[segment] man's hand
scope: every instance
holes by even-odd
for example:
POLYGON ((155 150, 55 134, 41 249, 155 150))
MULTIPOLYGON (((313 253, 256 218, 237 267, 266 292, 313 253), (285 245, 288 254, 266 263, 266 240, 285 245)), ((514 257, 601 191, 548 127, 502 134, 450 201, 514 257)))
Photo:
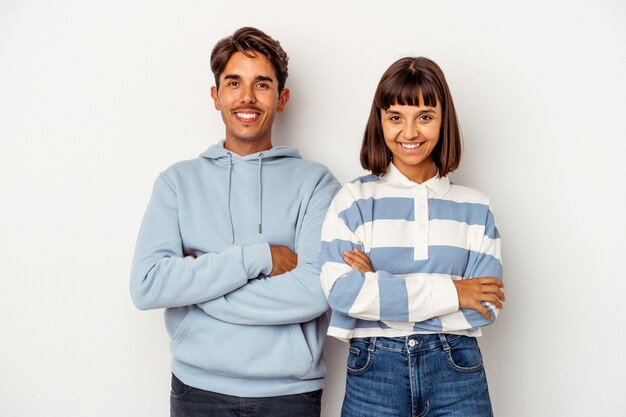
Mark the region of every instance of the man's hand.
POLYGON ((290 271, 297 266, 297 254, 292 251, 288 248, 284 246, 276 246, 270 245, 271 256, 272 260, 272 270, 269 276, 279 275, 290 271))
POLYGON ((369 259, 363 252, 356 248, 353 252, 347 251, 344 252, 344 261, 350 266, 354 269, 356 269, 363 273, 368 272, 374 272, 373 268, 369 259))
POLYGON ((489 302, 499 309, 503 309, 503 302, 506 299, 503 291, 504 285, 500 280, 494 277, 488 277, 484 278, 473 278, 453 281, 457 291, 459 300, 459 307, 473 309, 477 311, 491 321, 493 318, 488 309, 480 303, 483 302, 489 302))

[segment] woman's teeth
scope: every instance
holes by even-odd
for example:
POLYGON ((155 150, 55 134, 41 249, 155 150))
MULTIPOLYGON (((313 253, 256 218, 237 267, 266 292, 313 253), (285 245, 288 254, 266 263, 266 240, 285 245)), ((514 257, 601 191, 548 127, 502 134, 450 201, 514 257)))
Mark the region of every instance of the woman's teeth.
POLYGON ((420 147, 422 143, 411 144, 405 143, 400 143, 402 147, 406 148, 407 149, 414 149, 420 147))

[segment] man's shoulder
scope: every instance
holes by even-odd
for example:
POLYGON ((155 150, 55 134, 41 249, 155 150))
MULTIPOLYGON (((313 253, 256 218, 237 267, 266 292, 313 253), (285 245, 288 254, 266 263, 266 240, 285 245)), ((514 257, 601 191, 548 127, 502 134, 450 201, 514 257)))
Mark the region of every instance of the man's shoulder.
POLYGON ((160 172, 155 181, 156 186, 163 186, 167 184, 169 187, 175 190, 188 184, 196 182, 202 176, 199 175, 202 165, 200 158, 196 158, 192 159, 179 161, 172 164, 160 172))
POLYGON ((335 177, 327 166, 319 162, 297 158, 291 158, 285 167, 290 166, 286 170, 290 171, 290 175, 294 175, 293 179, 299 182, 307 183, 308 182, 316 183, 322 180, 326 180, 330 182, 338 183, 335 177))
POLYGON ((175 162, 170 165, 162 171, 161 175, 167 177, 171 178, 175 178, 181 175, 187 175, 194 171, 200 169, 202 165, 202 158, 197 157, 191 159, 183 160, 175 162))
POLYGON ((311 160, 299 158, 289 158, 289 162, 297 166, 301 169, 308 169, 317 171, 322 172, 330 172, 327 166, 319 162, 311 160))

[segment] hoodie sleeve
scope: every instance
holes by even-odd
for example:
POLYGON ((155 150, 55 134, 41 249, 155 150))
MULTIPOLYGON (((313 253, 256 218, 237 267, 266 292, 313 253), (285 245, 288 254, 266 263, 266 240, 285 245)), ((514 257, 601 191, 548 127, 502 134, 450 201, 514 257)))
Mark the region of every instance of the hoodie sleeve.
POLYGON ((270 272, 272 267, 269 245, 264 243, 247 246, 232 246, 220 253, 208 253, 198 257, 184 256, 179 225, 177 196, 174 188, 162 173, 155 182, 152 196, 148 205, 139 233, 131 272, 130 289, 133 302, 140 309, 170 308, 197 304, 224 295, 245 284, 262 273, 266 274, 270 272))
POLYGON ((326 170, 313 191, 308 202, 297 238, 295 251, 298 256, 298 266, 285 274, 250 281, 245 285, 223 296, 199 305, 206 313, 217 319, 231 323, 255 325, 275 325, 306 322, 318 317, 329 308, 322 290, 319 277, 320 269, 320 236, 322 223, 327 209, 339 185, 331 173, 326 170))

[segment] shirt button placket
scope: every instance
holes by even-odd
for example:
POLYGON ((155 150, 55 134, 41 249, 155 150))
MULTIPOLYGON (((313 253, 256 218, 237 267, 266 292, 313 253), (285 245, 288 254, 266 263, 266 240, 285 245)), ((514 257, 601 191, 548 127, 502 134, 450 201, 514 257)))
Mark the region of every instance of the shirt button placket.
POLYGON ((428 259, 428 245, 429 241, 428 236, 428 194, 426 188, 423 187, 416 190, 415 203, 415 228, 416 226, 415 234, 415 260, 421 260, 428 259))

